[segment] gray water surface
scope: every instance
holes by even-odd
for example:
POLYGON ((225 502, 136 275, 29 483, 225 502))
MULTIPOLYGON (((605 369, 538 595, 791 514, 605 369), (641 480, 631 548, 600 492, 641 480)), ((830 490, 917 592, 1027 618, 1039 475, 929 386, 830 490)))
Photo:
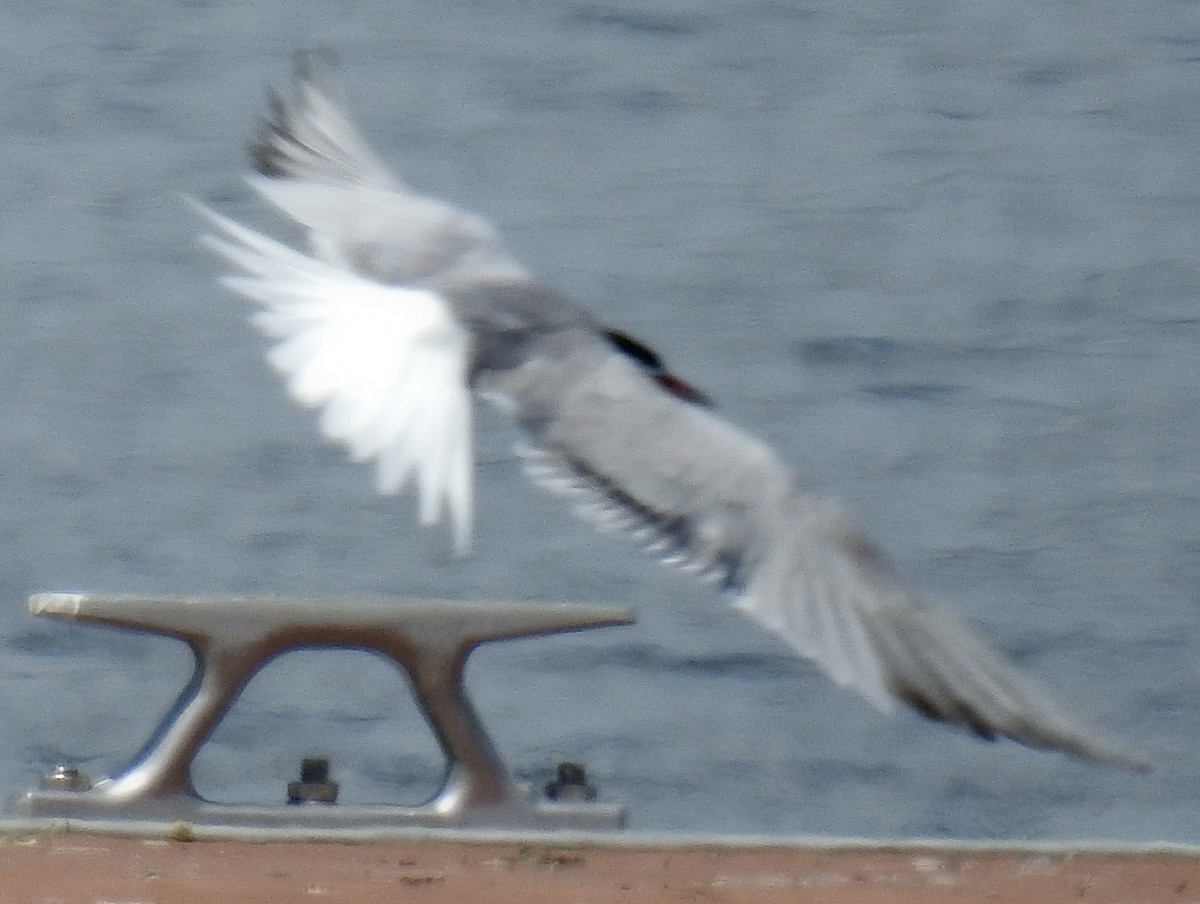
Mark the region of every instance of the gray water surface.
MULTIPOLYGON (((32 591, 372 594, 624 602, 639 607, 637 626, 481 651, 469 672, 481 711, 515 770, 538 779, 563 758, 583 760, 606 797, 630 803, 636 828, 694 831, 1197 841, 1200 729, 1198 650, 1200 378, 1200 5, 1193 2, 1098 3, 624 3, 42 2, 0 8, 0 500, 0 790, 26 788, 43 768, 66 758, 104 775, 131 757, 187 677, 188 655, 171 642, 31 619, 23 600, 32 591), (364 129, 412 183, 489 216, 527 264, 614 325, 646 340, 737 423, 769 439, 817 489, 839 497, 921 591, 963 615, 1099 728, 1149 752, 1160 766, 1151 776, 1125 774, 1006 744, 986 745, 907 715, 888 718, 828 682, 689 578, 658 567, 623 540, 595 535, 519 476, 507 423, 480 413, 478 526, 473 557, 455 561, 446 532, 419 528, 412 499, 377 499, 370 473, 320 441, 313 417, 288 403, 239 302, 219 289, 180 192, 267 226, 240 178, 266 83, 284 84, 291 52, 320 43, 342 55, 346 91, 364 129)), ((346 800, 418 801, 438 783, 439 756, 397 677, 367 654, 301 653, 262 673, 197 763, 199 790, 219 800, 278 800, 301 755, 330 753, 346 800)))

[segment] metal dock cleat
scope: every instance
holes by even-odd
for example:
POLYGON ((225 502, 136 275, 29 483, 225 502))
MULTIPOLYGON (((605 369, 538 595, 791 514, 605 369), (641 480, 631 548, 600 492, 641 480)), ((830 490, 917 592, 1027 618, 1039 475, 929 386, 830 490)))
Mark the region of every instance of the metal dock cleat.
POLYGON ((112 778, 92 781, 71 766, 60 766, 43 778, 40 788, 17 796, 10 804, 11 814, 32 819, 187 821, 200 825, 328 830, 400 827, 441 827, 507 829, 601 829, 622 827, 625 808, 596 802, 585 794, 563 794, 554 799, 510 776, 476 714, 463 685, 464 664, 475 647, 486 642, 633 623, 632 609, 612 606, 394 599, 289 599, 269 597, 146 597, 50 593, 31 596, 28 609, 36 614, 174 637, 188 644, 195 658, 194 674, 135 760, 112 778), (362 649, 383 654, 402 670, 448 762, 443 786, 425 805, 336 805, 337 783, 330 778, 328 762, 315 758, 302 763, 300 780, 288 784, 289 802, 320 805, 243 805, 212 802, 200 796, 192 784, 191 767, 196 755, 252 677, 275 657, 300 648, 362 649))

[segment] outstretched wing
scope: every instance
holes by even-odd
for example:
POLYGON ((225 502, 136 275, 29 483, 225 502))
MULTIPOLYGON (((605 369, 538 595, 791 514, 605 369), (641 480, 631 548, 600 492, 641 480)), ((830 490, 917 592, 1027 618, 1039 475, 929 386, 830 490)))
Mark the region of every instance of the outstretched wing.
POLYGON ((319 51, 298 54, 295 66, 296 92, 293 98, 274 91, 269 92, 270 117, 261 121, 258 136, 250 147, 256 171, 268 176, 337 185, 356 185, 385 190, 403 190, 403 184, 376 155, 343 110, 331 71, 334 65, 332 57, 319 51))
POLYGON ((506 252, 493 228, 483 218, 415 192, 387 170, 343 111, 320 56, 306 55, 297 60, 295 97, 271 93, 271 115, 262 124, 250 151, 257 174, 248 181, 261 196, 307 229, 316 256, 382 283, 406 285, 465 274, 473 278, 519 279, 528 276, 523 267, 506 252))
POLYGON ((197 205, 216 232, 203 241, 240 271, 222 283, 264 308, 253 322, 276 343, 268 358, 288 377, 291 394, 304 405, 322 408, 323 433, 347 446, 355 460, 376 459, 380 492, 398 492, 415 477, 423 523, 435 522, 448 512, 459 552, 469 547, 472 505, 471 411, 467 376, 471 340, 436 287, 464 275, 521 278, 525 272, 503 249, 493 229, 482 218, 412 191, 385 167, 344 112, 321 55, 302 55, 297 62, 295 95, 270 94, 271 115, 262 124, 250 151, 257 173, 249 183, 267 201, 306 228, 315 260, 197 205))
POLYGON ((287 376, 291 395, 304 406, 323 408, 320 424, 325 435, 346 445, 355 460, 376 459, 379 492, 396 493, 415 477, 422 523, 436 523, 448 511, 460 553, 469 547, 472 503, 471 398, 465 382, 470 339, 451 317, 443 300, 432 291, 382 285, 302 254, 198 205, 194 205, 216 231, 201 240, 239 271, 222 279, 224 285, 263 307, 252 320, 264 334, 277 341, 269 354, 270 363, 287 376))
POLYGON ((518 370, 492 376, 496 389, 508 397, 531 433, 530 472, 534 478, 576 499, 579 513, 601 524, 628 529, 669 561, 707 576, 734 595, 737 606, 843 685, 854 688, 885 711, 902 701, 928 717, 963 727, 987 739, 1003 735, 1032 746, 1055 748, 1086 758, 1141 768, 1144 763, 1085 731, 971 631, 947 615, 924 606, 902 587, 882 555, 831 503, 798 494, 790 473, 767 446, 718 418, 712 410, 667 393, 623 357, 598 343, 541 358, 518 370))

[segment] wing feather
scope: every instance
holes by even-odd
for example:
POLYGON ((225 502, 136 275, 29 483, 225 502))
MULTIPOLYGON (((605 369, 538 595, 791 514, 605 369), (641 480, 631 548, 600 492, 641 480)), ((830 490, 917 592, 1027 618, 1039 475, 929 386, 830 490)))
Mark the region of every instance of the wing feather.
POLYGON ((343 111, 330 75, 331 61, 318 52, 297 55, 295 66, 297 94, 293 99, 272 91, 269 97, 272 116, 262 122, 257 139, 251 146, 251 154, 258 170, 262 173, 314 182, 363 185, 386 189, 399 188, 401 184, 376 155, 343 111))
POLYGON ((1085 758, 1143 768, 1144 762, 1084 730, 972 632, 950 616, 927 607, 905 590, 878 549, 851 526, 833 503, 799 494, 789 471, 764 444, 717 418, 709 409, 684 402, 666 392, 619 355, 595 347, 556 359, 548 357, 495 380, 525 420, 538 451, 529 454, 531 477, 588 503, 578 509, 584 516, 630 527, 679 563, 716 577, 734 596, 735 605, 821 667, 835 682, 855 689, 885 711, 903 701, 926 716, 963 727, 983 737, 1007 736, 1029 745, 1063 749, 1085 758))
POLYGON ((251 150, 257 174, 247 181, 265 200, 306 228, 313 252, 320 260, 350 269, 366 277, 389 284, 411 284, 460 271, 509 279, 528 276, 524 268, 505 250, 491 225, 481 217, 411 190, 382 164, 342 108, 320 55, 309 54, 299 57, 296 67, 297 86, 294 97, 271 94, 271 116, 265 120, 251 150))
POLYGON ((444 301, 434 291, 383 285, 300 253, 196 204, 216 233, 202 238, 203 243, 242 272, 222 279, 225 286, 264 307, 252 318, 258 328, 277 343, 267 355, 271 364, 287 376, 290 394, 305 407, 322 407, 321 428, 325 435, 345 445, 355 460, 377 458, 377 488, 384 493, 398 492, 415 479, 422 523, 436 523, 448 512, 460 552, 469 546, 472 501, 471 402, 466 376, 470 337, 454 321, 444 301))

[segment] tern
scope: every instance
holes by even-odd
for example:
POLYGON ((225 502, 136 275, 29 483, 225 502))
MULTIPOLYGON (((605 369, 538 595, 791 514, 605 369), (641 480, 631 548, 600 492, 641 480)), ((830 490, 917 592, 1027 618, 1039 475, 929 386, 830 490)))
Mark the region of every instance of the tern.
POLYGON ((298 403, 320 411, 320 429, 358 461, 375 460, 378 491, 389 494, 415 484, 421 523, 448 521, 459 553, 469 550, 473 500, 472 407, 476 396, 502 406, 522 429, 521 453, 532 478, 575 500, 578 511, 602 525, 626 528, 669 561, 701 575, 728 593, 740 610, 816 664, 837 683, 856 690, 885 712, 906 704, 920 714, 992 740, 1001 737, 1103 763, 1146 769, 1144 760, 1089 732, 955 617, 926 605, 905 587, 880 549, 851 523, 834 502, 802 493, 792 472, 766 444, 721 418, 705 395, 668 370, 657 354, 634 337, 609 327, 525 269, 485 219, 415 191, 387 169, 345 111, 326 59, 310 55, 298 59, 292 93, 270 93, 270 110, 251 146, 253 190, 306 231, 310 250, 301 252, 193 202, 212 230, 200 240, 234 268, 220 282, 260 307, 251 320, 273 343, 268 356, 298 403))

